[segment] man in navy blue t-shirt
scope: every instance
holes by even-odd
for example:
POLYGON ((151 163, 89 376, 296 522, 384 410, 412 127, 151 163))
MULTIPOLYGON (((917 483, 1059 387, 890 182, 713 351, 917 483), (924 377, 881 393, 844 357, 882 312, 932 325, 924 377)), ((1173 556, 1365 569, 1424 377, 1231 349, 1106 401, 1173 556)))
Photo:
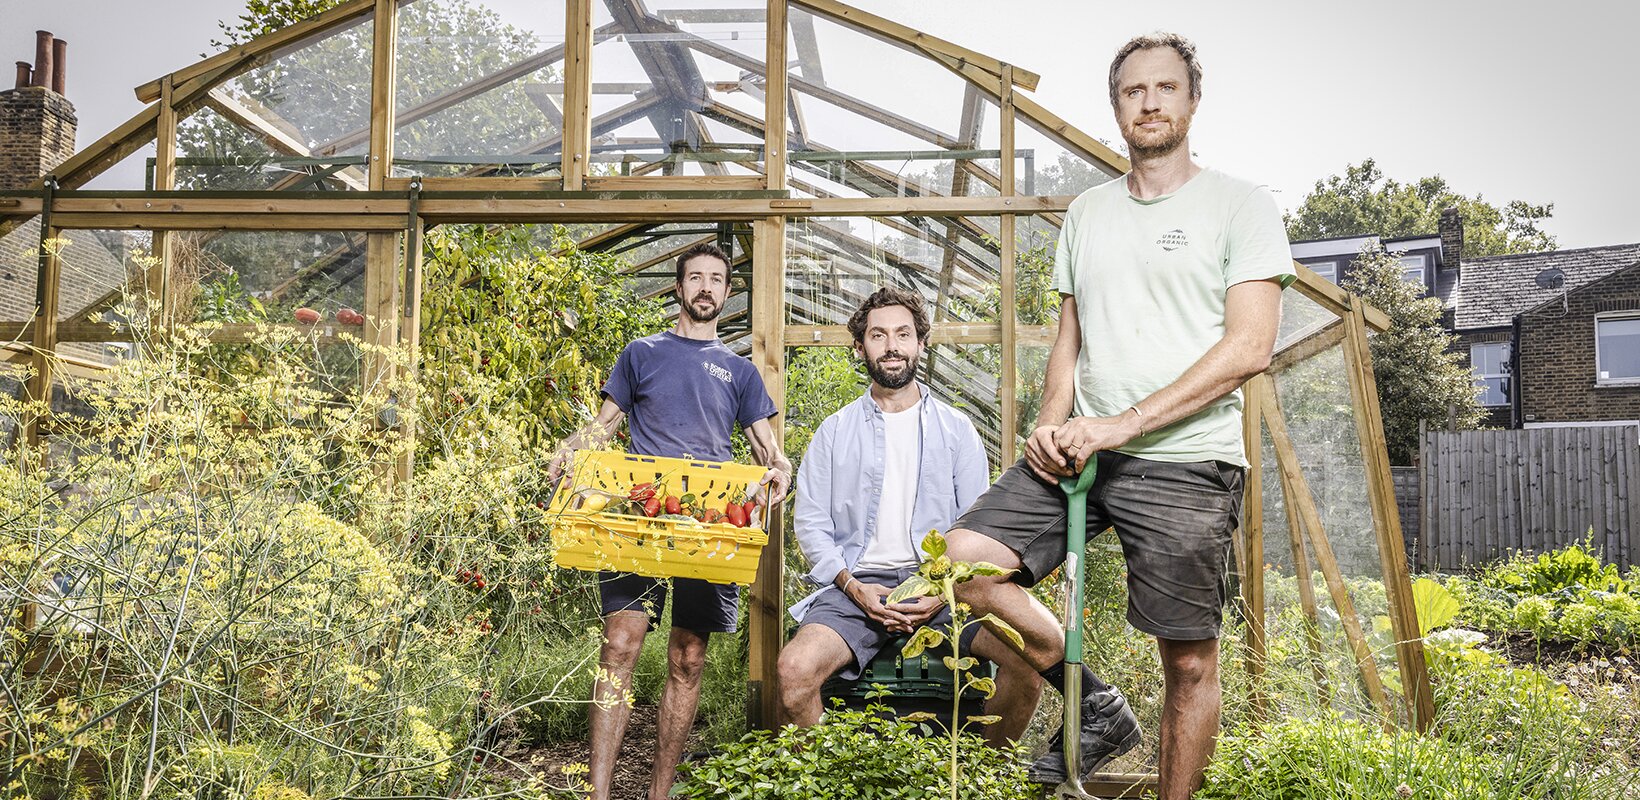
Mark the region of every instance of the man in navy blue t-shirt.
MULTIPOLYGON (((778 508, 790 484, 792 467, 776 443, 770 420, 777 412, 756 368, 717 339, 717 321, 729 295, 729 259, 717 246, 702 243, 686 251, 677 261, 677 294, 681 310, 675 328, 631 342, 620 355, 602 392, 605 400, 595 420, 567 441, 553 469, 560 474, 569 455, 576 447, 597 446, 626 419, 634 454, 726 461, 732 457, 730 437, 737 422, 745 431, 757 462, 770 468, 761 481, 771 487, 771 509, 778 508)), ((589 766, 593 800, 606 800, 630 708, 624 701, 644 638, 664 608, 668 595, 666 583, 633 574, 600 572, 600 597, 604 622, 604 641, 590 709, 591 747, 589 766)), ((735 631, 738 615, 738 587, 679 577, 672 580, 673 624, 668 645, 668 676, 661 700, 650 800, 663 800, 669 793, 696 710, 709 633, 735 631)))

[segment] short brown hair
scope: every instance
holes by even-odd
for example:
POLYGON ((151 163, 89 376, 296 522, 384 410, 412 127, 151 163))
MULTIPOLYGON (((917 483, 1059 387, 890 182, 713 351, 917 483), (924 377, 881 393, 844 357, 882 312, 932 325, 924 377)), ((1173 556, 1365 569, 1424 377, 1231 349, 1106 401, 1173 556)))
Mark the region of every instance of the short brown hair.
POLYGON ((676 264, 676 281, 681 284, 685 273, 685 265, 692 259, 702 256, 709 256, 720 260, 725 266, 727 280, 731 271, 729 256, 720 248, 711 242, 701 242, 691 247, 678 257, 676 264))
POLYGON ((1179 34, 1166 32, 1155 32, 1135 37, 1119 48, 1111 64, 1109 74, 1109 96, 1113 106, 1117 105, 1118 85, 1118 74, 1122 65, 1131 54, 1140 50, 1167 47, 1178 53, 1186 65, 1190 86, 1190 95, 1193 100, 1199 100, 1201 96, 1202 68, 1198 59, 1194 43, 1179 34))
POLYGON ((856 344, 863 343, 868 317, 872 310, 888 307, 897 306, 906 308, 912 315, 917 336, 920 341, 926 341, 931 328, 922 298, 916 293, 896 286, 888 286, 879 289, 867 298, 851 317, 848 323, 848 328, 856 344))

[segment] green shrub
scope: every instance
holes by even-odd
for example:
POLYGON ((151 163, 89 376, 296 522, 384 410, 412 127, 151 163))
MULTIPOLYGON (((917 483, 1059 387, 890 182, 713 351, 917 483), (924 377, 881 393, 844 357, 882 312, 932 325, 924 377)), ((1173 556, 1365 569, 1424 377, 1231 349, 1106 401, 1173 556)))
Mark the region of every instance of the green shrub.
MULTIPOLYGON (((928 727, 887 717, 887 708, 875 704, 863 710, 834 709, 812 728, 786 727, 777 732, 753 731, 705 761, 684 766, 672 793, 674 797, 737 800, 938 800, 948 791, 946 749, 950 741, 943 736, 925 736, 928 727)), ((978 736, 963 735, 957 748, 964 772, 957 796, 974 800, 1035 800, 1039 788, 1026 781, 1026 768, 1014 754, 989 748, 978 736)))
POLYGON ((1626 579, 1615 565, 1602 564, 1587 544, 1576 544, 1534 557, 1520 555, 1491 567, 1476 578, 1447 577, 1444 584, 1460 602, 1459 624, 1481 630, 1526 632, 1541 641, 1554 641, 1621 649, 1640 643, 1640 598, 1633 568, 1626 579))
POLYGON ((1285 720, 1255 733, 1230 735, 1222 739, 1197 800, 1399 800, 1407 797, 1464 800, 1610 800, 1634 789, 1632 777, 1577 767, 1576 759, 1559 753, 1556 742, 1541 743, 1527 735, 1515 736, 1517 757, 1471 746, 1469 742, 1443 736, 1429 737, 1399 729, 1388 731, 1370 722, 1331 714, 1314 718, 1285 720))
POLYGON ((1600 559, 1591 552, 1592 547, 1586 542, 1539 555, 1534 559, 1519 557, 1507 561, 1487 571, 1482 580, 1484 584, 1523 595, 1543 595, 1574 588, 1618 592, 1628 592, 1628 585, 1615 565, 1601 563, 1600 559))

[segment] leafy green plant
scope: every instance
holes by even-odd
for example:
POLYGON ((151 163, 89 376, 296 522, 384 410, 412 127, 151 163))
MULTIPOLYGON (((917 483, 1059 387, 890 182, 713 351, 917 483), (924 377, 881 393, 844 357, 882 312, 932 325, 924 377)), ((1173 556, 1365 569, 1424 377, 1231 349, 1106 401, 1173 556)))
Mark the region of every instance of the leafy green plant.
POLYGON ((752 731, 704 761, 683 765, 673 797, 724 800, 936 800, 955 796, 962 800, 1035 800, 1039 789, 1028 782, 1024 766, 1014 754, 989 747, 980 737, 964 733, 955 737, 955 757, 965 765, 964 779, 953 795, 947 794, 945 760, 950 754, 942 740, 926 736, 926 726, 908 719, 895 719, 887 707, 875 701, 883 695, 880 691, 871 695, 874 702, 861 710, 843 708, 840 701, 813 727, 788 726, 776 732, 752 731))
POLYGON ((1640 595, 1633 581, 1623 576, 1615 565, 1602 563, 1586 542, 1535 556, 1520 555, 1490 567, 1476 578, 1448 576, 1444 584, 1461 603, 1459 622, 1478 629, 1497 632, 1516 631, 1528 633, 1538 640, 1569 642, 1585 647, 1593 645, 1620 650, 1640 644, 1640 595))
POLYGON ((1585 589, 1622 593, 1630 590, 1616 565, 1602 563, 1589 542, 1585 541, 1539 555, 1535 558, 1516 557, 1487 571, 1482 580, 1486 585, 1524 595, 1545 595, 1569 589, 1585 589))
MULTIPOLYGON (((951 722, 946 726, 949 736, 949 776, 950 798, 957 799, 960 771, 959 749, 964 729, 968 723, 993 724, 1000 719, 989 714, 961 719, 961 700, 964 692, 972 688, 990 699, 997 689, 991 677, 972 677, 971 672, 978 660, 962 654, 959 647, 963 632, 969 625, 989 623, 991 630, 1009 639, 1016 648, 1023 648, 1022 638, 1009 624, 992 614, 987 614, 977 620, 968 620, 969 608, 956 600, 955 587, 977 576, 1001 576, 1011 572, 991 563, 955 561, 946 555, 947 544, 939 531, 930 531, 921 544, 925 556, 917 571, 890 594, 887 602, 891 604, 924 596, 940 597, 950 611, 953 620, 949 632, 942 632, 930 626, 919 628, 901 650, 906 659, 918 657, 925 651, 950 643, 951 655, 943 657, 943 663, 954 673, 951 722)), ((934 718, 932 712, 918 712, 907 717, 911 722, 934 718)))

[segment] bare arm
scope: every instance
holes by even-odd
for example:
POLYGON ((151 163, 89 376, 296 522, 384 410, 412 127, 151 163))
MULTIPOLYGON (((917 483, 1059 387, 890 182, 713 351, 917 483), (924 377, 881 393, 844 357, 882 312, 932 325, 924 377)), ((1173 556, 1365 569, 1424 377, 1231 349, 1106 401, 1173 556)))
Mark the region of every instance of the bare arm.
POLYGON ((1053 438, 1063 453, 1075 457, 1078 471, 1097 451, 1120 447, 1138 436, 1193 415, 1229 393, 1268 367, 1278 330, 1281 286, 1273 280, 1242 282, 1229 287, 1226 297, 1226 335, 1176 380, 1138 403, 1139 415, 1130 409, 1111 417, 1077 418, 1060 427, 1053 438))
POLYGON ((626 415, 614 401, 606 397, 597 415, 579 430, 563 441, 555 452, 549 467, 548 474, 549 482, 556 482, 567 466, 575 450, 604 447, 626 415))
POLYGON ((791 482, 792 466, 775 439, 775 434, 767 418, 758 421, 745 428, 754 459, 760 464, 770 468, 759 483, 771 486, 770 504, 771 508, 779 505, 785 498, 791 482))

